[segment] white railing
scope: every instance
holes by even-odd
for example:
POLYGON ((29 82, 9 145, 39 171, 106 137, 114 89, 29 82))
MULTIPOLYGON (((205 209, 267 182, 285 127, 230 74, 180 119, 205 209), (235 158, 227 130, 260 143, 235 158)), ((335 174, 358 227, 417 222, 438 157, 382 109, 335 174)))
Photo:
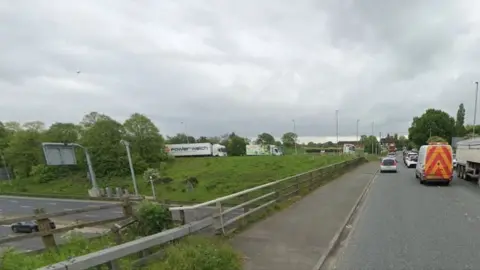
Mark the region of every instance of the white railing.
POLYGON ((82 270, 103 265, 108 265, 109 269, 132 269, 133 265, 143 264, 158 256, 159 252, 147 255, 149 249, 166 244, 174 240, 182 238, 190 234, 212 228, 214 233, 227 234, 244 225, 248 218, 257 213, 265 213, 273 205, 306 193, 313 190, 335 176, 344 172, 348 169, 364 162, 365 158, 357 158, 323 167, 265 184, 206 202, 190 206, 170 207, 171 212, 180 211, 181 226, 159 233, 82 256, 41 268, 41 270, 59 270, 63 269, 74 270, 82 270), (207 208, 211 210, 211 214, 202 219, 186 223, 185 211, 194 211, 207 208), (139 253, 146 255, 130 263, 129 267, 121 268, 121 258, 139 253), (224 204, 233 205, 225 208, 224 204))

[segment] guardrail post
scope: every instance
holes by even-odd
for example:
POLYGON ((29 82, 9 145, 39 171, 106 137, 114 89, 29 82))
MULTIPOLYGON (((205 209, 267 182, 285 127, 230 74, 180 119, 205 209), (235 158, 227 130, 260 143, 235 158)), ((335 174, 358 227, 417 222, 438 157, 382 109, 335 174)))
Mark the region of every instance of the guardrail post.
MULTIPOLYGON (((41 218, 36 220, 38 227, 39 232, 46 233, 48 234, 42 235, 42 241, 46 249, 55 248, 57 247, 55 239, 54 234, 48 232, 51 232, 51 227, 50 222, 51 222, 49 218, 41 218)), ((33 214, 38 215, 45 214, 45 213, 44 209, 35 209, 33 214)))
POLYGON ((216 202, 216 210, 213 219, 214 223, 215 233, 216 234, 224 233, 223 220, 223 208, 221 202, 216 202))
POLYGON ((314 171, 310 172, 310 177, 308 190, 311 191, 314 189, 315 177, 314 172, 315 172, 317 171, 314 171))
POLYGON ((129 196, 125 196, 123 201, 122 210, 123 210, 123 214, 125 217, 129 217, 133 216, 133 209, 132 204, 130 200, 129 196))

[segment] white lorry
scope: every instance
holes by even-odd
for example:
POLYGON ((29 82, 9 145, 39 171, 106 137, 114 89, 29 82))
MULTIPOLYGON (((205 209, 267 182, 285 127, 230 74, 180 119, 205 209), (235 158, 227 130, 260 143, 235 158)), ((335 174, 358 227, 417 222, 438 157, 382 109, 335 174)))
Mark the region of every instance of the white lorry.
POLYGON ((166 152, 173 156, 178 157, 191 157, 212 156, 223 157, 227 156, 227 152, 225 146, 219 144, 203 143, 192 143, 188 144, 167 144, 165 147, 166 152))
POLYGON ((478 181, 480 173, 480 139, 471 139, 458 142, 456 148, 456 155, 455 155, 457 176, 462 179, 469 180, 473 180, 478 181))
POLYGON ((274 145, 246 145, 246 155, 249 156, 269 155, 278 156, 283 155, 283 154, 282 150, 278 147, 274 145))
POLYGON ((343 154, 354 154, 356 153, 356 149, 354 144, 344 144, 343 147, 343 154))

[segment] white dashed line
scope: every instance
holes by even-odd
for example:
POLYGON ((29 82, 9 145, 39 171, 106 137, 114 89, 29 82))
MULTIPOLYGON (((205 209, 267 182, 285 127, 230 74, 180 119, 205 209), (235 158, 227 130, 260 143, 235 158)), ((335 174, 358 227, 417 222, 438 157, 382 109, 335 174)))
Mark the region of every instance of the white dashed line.
POLYGON ((85 214, 84 216, 87 217, 98 217, 98 215, 85 214))
POLYGON ((66 208, 62 209, 65 211, 70 211, 75 209, 66 208))
POLYGON ((16 200, 9 200, 9 202, 14 203, 18 203, 18 201, 16 200))
POLYGON ((31 206, 25 205, 23 205, 19 207, 23 208, 31 208, 31 206))
POLYGON ((50 205, 56 205, 58 203, 52 202, 47 203, 50 205))

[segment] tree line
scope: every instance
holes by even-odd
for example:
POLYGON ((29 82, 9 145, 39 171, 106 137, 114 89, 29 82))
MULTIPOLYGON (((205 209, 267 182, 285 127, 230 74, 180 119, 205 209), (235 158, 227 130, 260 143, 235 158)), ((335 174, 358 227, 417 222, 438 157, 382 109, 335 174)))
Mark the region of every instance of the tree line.
MULTIPOLYGON (((41 181, 47 181, 60 175, 67 176, 72 173, 86 173, 86 163, 83 151, 79 149, 77 155, 77 166, 45 166, 45 159, 41 146, 42 142, 77 143, 88 149, 97 178, 129 175, 129 169, 125 146, 120 143, 121 139, 130 142, 131 154, 135 170, 139 174, 144 172, 148 168, 159 167, 161 162, 171 158, 164 152, 165 144, 186 143, 200 143, 204 142, 224 144, 230 156, 238 156, 245 155, 246 145, 252 141, 233 132, 215 137, 201 136, 197 138, 186 134, 177 134, 173 136, 162 136, 158 127, 146 115, 135 113, 122 123, 107 115, 96 112, 92 112, 85 115, 79 123, 55 123, 48 127, 42 121, 35 121, 23 123, 15 122, 0 122, 0 169, 5 165, 17 177, 25 177, 40 176, 41 181)), ((286 132, 279 142, 269 133, 260 133, 254 142, 260 144, 279 144, 289 147, 293 146, 297 139, 297 135, 291 132, 286 132)))
POLYGON ((463 103, 461 103, 458 108, 455 118, 444 111, 432 108, 427 109, 421 116, 414 117, 410 128, 409 129, 409 140, 418 147, 432 141, 443 141, 451 143, 453 137, 459 137, 463 139, 468 139, 478 134, 480 126, 477 125, 474 130, 473 125, 465 125, 465 117, 466 111, 463 103))

